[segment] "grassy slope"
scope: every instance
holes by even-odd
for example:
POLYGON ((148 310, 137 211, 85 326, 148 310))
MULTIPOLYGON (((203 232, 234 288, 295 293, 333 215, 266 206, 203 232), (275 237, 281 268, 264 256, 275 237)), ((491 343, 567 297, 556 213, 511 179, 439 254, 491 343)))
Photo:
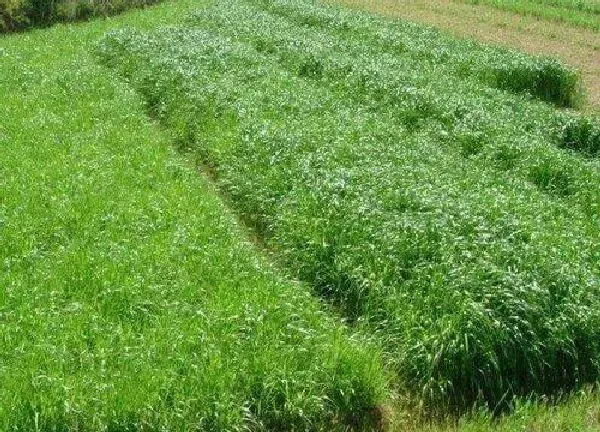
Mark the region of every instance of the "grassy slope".
POLYGON ((199 1, 178 1, 108 20, 78 25, 66 25, 0 39, 0 309, 0 430, 158 430, 161 426, 174 430, 223 430, 242 426, 264 427, 332 428, 366 414, 381 398, 384 384, 377 352, 349 340, 342 328, 322 313, 303 287, 282 281, 257 254, 207 181, 168 145, 169 137, 146 117, 141 99, 89 56, 90 44, 108 29, 124 25, 150 27, 173 20, 199 1))
POLYGON ((492 6, 499 9, 517 13, 523 15, 534 16, 538 18, 567 23, 571 25, 583 27, 595 30, 600 30, 600 4, 592 0, 585 1, 577 0, 459 0, 471 4, 483 4, 492 6))

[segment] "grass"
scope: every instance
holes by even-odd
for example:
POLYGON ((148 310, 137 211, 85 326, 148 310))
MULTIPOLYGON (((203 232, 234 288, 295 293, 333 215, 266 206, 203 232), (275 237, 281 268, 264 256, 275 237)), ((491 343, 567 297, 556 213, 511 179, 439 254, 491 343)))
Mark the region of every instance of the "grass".
POLYGON ((565 113, 536 100, 536 82, 506 90, 493 79, 496 64, 513 64, 517 70, 536 70, 544 60, 450 39, 425 27, 295 1, 249 2, 221 2, 188 18, 182 25, 148 33, 126 30, 110 34, 99 47, 100 59, 117 70, 146 97, 151 112, 176 132, 216 173, 217 182, 294 277, 311 283, 319 293, 333 302, 359 328, 375 334, 384 348, 388 366, 397 373, 399 385, 429 409, 451 408, 460 411, 475 404, 497 412, 513 405, 513 396, 557 394, 599 379, 598 252, 598 160, 564 148, 565 113))
POLYGON ((548 406, 544 404, 527 402, 518 402, 512 414, 491 422, 487 413, 475 414, 468 419, 464 419, 444 425, 435 424, 425 425, 413 425, 409 419, 398 420, 397 427, 392 430, 402 431, 435 432, 515 432, 519 431, 540 432, 590 432, 598 430, 600 423, 600 406, 597 395, 585 391, 580 395, 573 397, 568 401, 558 406, 548 406))
POLYGON ((600 30, 600 3, 593 0, 459 0, 474 5, 485 4, 503 10, 547 20, 562 22, 570 25, 587 28, 594 30, 600 30))
MULTIPOLYGON (((524 55, 516 51, 512 52, 448 37, 431 28, 399 22, 391 23, 382 27, 379 21, 364 17, 353 24, 355 43, 359 42, 358 38, 364 38, 365 48, 376 47, 382 52, 393 55, 403 53, 405 58, 410 54, 420 60, 421 64, 429 62, 450 67, 449 73, 476 77, 485 84, 517 93, 524 93, 552 103, 560 107, 579 107, 582 97, 578 73, 552 58, 534 57, 524 55), (435 41, 434 49, 422 41, 435 41), (405 40, 400 35, 408 36, 405 40), (418 38, 423 35, 423 39, 418 38)), ((300 26, 307 25, 321 27, 336 23, 323 15, 309 16, 303 8, 280 7, 273 8, 274 13, 286 15, 295 14, 293 20, 300 26)))
POLYGON ((561 145, 567 148, 573 149, 593 158, 600 156, 600 126, 595 122, 588 118, 573 118, 565 122, 562 127, 561 145))
POLYGON ((481 42, 520 50, 535 55, 543 55, 561 59, 572 67, 580 71, 581 81, 587 95, 587 100, 577 109, 598 115, 598 106, 600 99, 600 86, 597 57, 600 40, 593 29, 577 28, 552 21, 510 13, 485 6, 474 6, 460 1, 438 0, 414 0, 410 1, 394 0, 340 0, 332 3, 338 3, 354 9, 364 10, 385 16, 399 18, 429 24, 459 37, 473 38, 481 42))
POLYGON ((147 118, 141 98, 92 58, 92 45, 107 30, 125 25, 147 28, 173 21, 202 2, 180 1, 106 20, 80 25, 64 25, 0 39, 0 217, 0 430, 7 431, 262 430, 348 430, 377 422, 377 408, 387 395, 378 349, 362 337, 349 335, 346 329, 300 284, 284 280, 247 239, 247 234, 204 177, 198 174, 192 156, 178 153, 170 144, 177 138, 147 118))
POLYGON ((331 430, 472 431, 594 431, 600 426, 598 395, 581 385, 596 375, 598 240, 596 119, 556 110, 535 92, 535 78, 522 88, 501 88, 492 72, 507 61, 532 69, 554 63, 448 39, 427 28, 293 2, 260 3, 218 2, 211 8, 196 0, 182 0, 100 21, 63 26, 0 38, 0 200, 0 401, 0 430, 94 431, 159 430, 331 430), (423 423, 420 403, 440 412, 448 421, 423 423), (581 389, 563 405, 546 405, 541 394, 554 398, 573 388, 581 389), (494 420, 484 404, 511 406, 514 414, 494 420), (335 311, 316 300, 296 277, 303 278, 334 305, 335 311), (443 408, 449 404, 471 413, 459 419, 443 408), (258 232, 268 255, 247 240, 258 232), (509 355, 521 355, 530 371, 517 361, 502 365, 509 355), (128 80, 98 64, 92 51, 128 80), (341 324, 336 313, 345 314, 352 328, 341 324), (198 172, 197 167, 209 172, 214 184, 198 172), (250 233, 237 217, 254 226, 250 233))

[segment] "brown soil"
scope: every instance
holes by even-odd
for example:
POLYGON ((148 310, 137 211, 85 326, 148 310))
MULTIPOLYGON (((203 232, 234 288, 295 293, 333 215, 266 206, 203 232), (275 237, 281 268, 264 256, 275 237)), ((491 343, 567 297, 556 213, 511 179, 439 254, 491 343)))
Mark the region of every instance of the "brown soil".
POLYGON ((570 26, 565 24, 528 17, 479 5, 475 6, 460 3, 450 0, 328 0, 338 2, 350 7, 366 9, 386 15, 427 23, 449 31, 461 37, 473 37, 486 42, 519 49, 529 53, 555 56, 581 71, 582 81, 587 94, 588 104, 585 109, 589 111, 600 112, 600 33, 592 30, 570 26))

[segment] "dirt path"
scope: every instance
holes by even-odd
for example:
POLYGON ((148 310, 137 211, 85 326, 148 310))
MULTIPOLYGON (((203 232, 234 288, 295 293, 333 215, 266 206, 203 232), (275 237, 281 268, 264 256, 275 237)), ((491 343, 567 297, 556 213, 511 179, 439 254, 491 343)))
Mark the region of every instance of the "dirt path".
POLYGON ((449 0, 334 0, 350 7, 366 9, 389 16, 400 17, 415 21, 424 22, 450 31, 459 36, 474 37, 483 41, 519 49, 530 53, 556 56, 581 71, 589 102, 586 110, 600 112, 600 32, 550 21, 545 21, 508 12, 501 11, 485 6, 475 6, 459 3, 449 0))

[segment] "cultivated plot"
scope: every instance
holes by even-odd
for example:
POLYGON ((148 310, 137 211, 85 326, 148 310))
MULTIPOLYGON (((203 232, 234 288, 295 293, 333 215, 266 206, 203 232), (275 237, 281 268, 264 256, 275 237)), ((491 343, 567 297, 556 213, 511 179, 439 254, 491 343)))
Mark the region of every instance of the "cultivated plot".
POLYGON ((178 134, 181 147, 192 149, 215 173, 217 183, 293 276, 312 284, 315 290, 336 305, 358 328, 375 335, 400 386, 433 410, 451 407, 460 410, 479 403, 498 410, 508 405, 514 395, 552 394, 598 380, 600 345, 600 187, 600 130, 597 120, 556 109, 579 103, 577 74, 558 62, 453 39, 424 26, 386 20, 295 0, 256 2, 221 2, 190 16, 178 26, 147 33, 127 30, 112 33, 97 47, 100 60, 122 73, 146 98, 150 111, 178 134))

